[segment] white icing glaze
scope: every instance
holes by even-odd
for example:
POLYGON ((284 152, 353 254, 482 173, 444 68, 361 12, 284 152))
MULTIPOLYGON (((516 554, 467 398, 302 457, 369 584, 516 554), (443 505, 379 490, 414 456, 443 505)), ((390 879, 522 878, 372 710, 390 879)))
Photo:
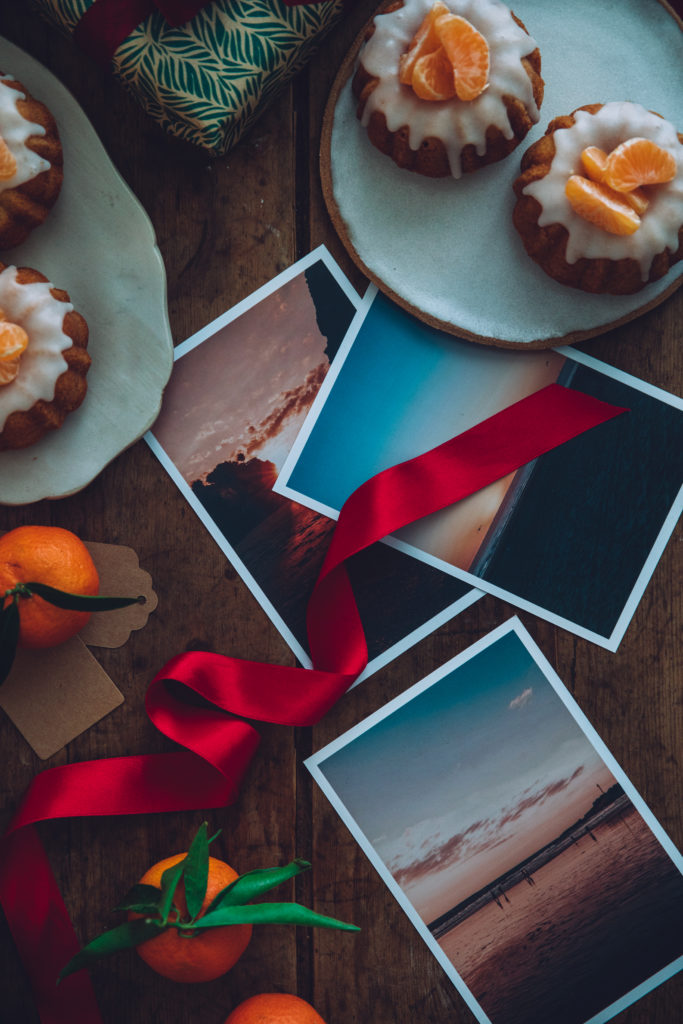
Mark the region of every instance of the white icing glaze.
POLYGON ((16 187, 35 177, 50 167, 49 162, 35 153, 26 144, 30 136, 46 134, 43 126, 35 124, 24 118, 17 108, 17 101, 25 98, 25 94, 5 84, 13 78, 7 75, 0 78, 0 132, 17 163, 16 171, 12 177, 0 183, 0 191, 16 187))
POLYGON ((497 0, 444 0, 450 11, 467 19, 486 38, 490 53, 490 70, 488 87, 474 101, 462 102, 456 99, 442 102, 423 101, 416 96, 411 88, 400 83, 398 77, 399 59, 408 48, 421 23, 433 5, 433 0, 405 0, 404 6, 395 11, 377 16, 374 21, 375 31, 361 53, 361 62, 368 73, 379 78, 379 83, 369 96, 363 112, 362 123, 366 127, 373 111, 381 111, 385 116, 389 130, 393 132, 405 125, 409 126, 409 145, 416 151, 427 137, 440 137, 445 145, 453 178, 462 177, 461 150, 468 144, 473 144, 479 156, 486 152, 486 130, 489 125, 497 127, 508 140, 513 134, 502 96, 515 96, 523 102, 533 122, 539 119, 539 110, 534 100, 532 84, 520 60, 536 49, 537 43, 516 24, 508 7, 497 0))
POLYGON ((17 283, 17 267, 8 266, 0 274, 0 307, 5 311, 7 318, 23 327, 29 338, 28 346, 20 357, 18 375, 8 384, 0 387, 0 430, 4 429, 7 418, 13 411, 26 411, 40 399, 49 401, 53 399, 57 378, 68 368, 63 353, 74 343, 63 331, 63 316, 73 309, 73 305, 55 299, 49 292, 53 286, 48 282, 17 283))
POLYGON ((673 125, 637 104, 626 102, 606 103, 595 116, 583 110, 576 113, 574 126, 556 131, 553 136, 556 150, 549 172, 541 179, 524 187, 524 194, 532 196, 541 204, 542 210, 538 220, 539 226, 559 223, 568 230, 566 261, 571 264, 583 257, 591 259, 604 258, 615 260, 629 257, 639 261, 643 280, 648 279, 652 258, 667 248, 675 252, 678 247, 678 233, 683 221, 683 149, 673 125), (650 202, 637 231, 629 236, 613 235, 590 223, 574 212, 565 194, 566 179, 573 173, 582 174, 580 155, 583 149, 592 145, 609 152, 622 142, 635 137, 646 137, 671 153, 677 161, 677 174, 672 182, 644 188, 650 202))

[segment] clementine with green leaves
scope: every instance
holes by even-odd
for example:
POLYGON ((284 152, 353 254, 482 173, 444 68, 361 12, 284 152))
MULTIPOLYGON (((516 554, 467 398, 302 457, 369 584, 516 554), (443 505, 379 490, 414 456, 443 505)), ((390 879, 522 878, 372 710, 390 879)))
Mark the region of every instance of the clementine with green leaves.
POLYGON ((60 974, 59 980, 91 964, 95 959, 133 947, 153 970, 170 979, 182 982, 199 982, 211 980, 227 972, 237 961, 248 945, 254 924, 276 923, 359 931, 356 926, 316 913, 301 905, 289 902, 253 904, 249 902, 311 867, 309 862, 299 859, 281 867, 254 870, 240 875, 223 861, 209 856, 209 845, 216 837, 208 838, 207 826, 204 822, 195 836, 187 854, 174 855, 155 864, 129 892, 117 909, 127 913, 129 920, 95 938, 70 960, 60 974))
MULTIPOLYGON (((240 924, 211 929, 195 934, 190 941, 176 928, 167 928, 160 934, 137 946, 137 953, 156 972, 177 982, 196 982, 212 980, 226 973, 239 959, 249 943, 252 933, 252 924, 240 924)), ((200 919, 216 896, 239 877, 237 872, 225 862, 209 856, 206 890, 195 916, 196 921, 200 919)), ((186 854, 177 854, 154 864, 140 879, 140 885, 161 889, 164 873, 175 866, 185 858, 186 854)), ((180 920, 190 918, 184 883, 181 878, 172 900, 180 920)), ((140 914, 130 913, 130 920, 139 919, 140 914)))

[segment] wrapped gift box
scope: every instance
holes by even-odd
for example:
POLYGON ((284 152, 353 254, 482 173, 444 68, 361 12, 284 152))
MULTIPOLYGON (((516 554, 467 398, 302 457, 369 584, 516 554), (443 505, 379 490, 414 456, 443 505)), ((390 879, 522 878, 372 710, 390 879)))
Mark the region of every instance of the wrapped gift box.
POLYGON ((176 11, 188 5, 169 0, 93 0, 102 11, 109 6, 111 19, 101 19, 107 35, 114 35, 126 21, 121 12, 128 6, 127 18, 135 25, 110 56, 101 40, 101 25, 94 40, 90 29, 92 0, 32 0, 37 11, 60 29, 75 34, 79 42, 110 67, 152 118, 173 135, 200 146, 216 155, 228 152, 282 86, 301 69, 342 11, 344 0, 289 6, 281 0, 210 0, 204 5, 194 0, 194 7, 202 8, 187 21, 176 11), (137 22, 136 15, 153 6, 154 10, 137 22), (89 23, 87 36, 82 30, 89 23))

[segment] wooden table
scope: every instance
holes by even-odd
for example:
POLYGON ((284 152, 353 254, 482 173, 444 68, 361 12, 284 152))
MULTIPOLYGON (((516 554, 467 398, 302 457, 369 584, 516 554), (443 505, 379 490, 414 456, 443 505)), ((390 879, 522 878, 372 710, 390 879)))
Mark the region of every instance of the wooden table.
MULTIPOLYGON (((370 1024, 464 1024, 475 1019, 303 767, 304 758, 510 616, 514 608, 487 596, 342 699, 315 729, 261 727, 262 743, 237 802, 223 810, 57 822, 40 830, 79 935, 85 940, 112 923, 111 908, 147 865, 182 848, 203 818, 222 831, 219 854, 243 869, 308 857, 315 867, 290 887, 299 901, 362 926, 360 935, 281 928, 259 929, 238 966, 221 980, 194 987, 170 983, 151 973, 132 952, 111 957, 91 972, 106 1024, 149 1022, 219 1024, 236 1003, 257 991, 293 991, 312 1001, 327 1022, 370 1024)), ((231 155, 216 160, 164 136, 113 79, 28 11, 24 0, 3 0, 0 32, 46 65, 70 89, 91 120, 115 166, 145 207, 154 225, 168 274, 168 303, 174 342, 180 342, 322 242, 326 244, 356 287, 365 284, 335 237, 323 204, 316 167, 322 110, 337 67, 375 3, 359 0, 324 43, 312 63, 276 101, 231 155)), ((0 530, 31 522, 66 526, 85 538, 131 545, 152 575, 161 603, 147 625, 118 650, 98 650, 99 660, 125 694, 125 704, 45 763, 38 760, 6 717, 0 715, 3 828, 34 775, 46 767, 87 759, 171 749, 145 715, 142 703, 148 681, 169 658, 183 650, 202 649, 289 665, 294 661, 283 640, 145 444, 140 441, 113 461, 83 492, 62 500, 0 509, 0 530)), ((683 842, 681 674, 683 670, 680 528, 669 543, 616 655, 523 612, 521 619, 674 842, 683 842)), ((683 288, 673 298, 636 321, 584 344, 584 350, 664 389, 681 393, 683 288)), ((2 1020, 10 1024, 32 1024, 39 1019, 6 926, 2 926, 2 1020)), ((670 1024, 680 1018, 683 988, 680 975, 620 1015, 620 1024, 670 1024)))

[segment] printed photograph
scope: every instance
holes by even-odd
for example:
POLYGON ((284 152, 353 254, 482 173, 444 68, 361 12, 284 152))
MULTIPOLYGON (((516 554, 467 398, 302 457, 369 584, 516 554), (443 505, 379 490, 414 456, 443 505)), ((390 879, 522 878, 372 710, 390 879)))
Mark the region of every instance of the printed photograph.
POLYGON ((525 352, 497 349, 462 341, 418 321, 378 293, 346 339, 277 481, 277 491, 335 518, 347 497, 365 480, 384 469, 431 449, 548 384, 559 383, 630 411, 567 442, 479 492, 398 532, 390 541, 392 546, 612 650, 617 648, 683 507, 683 401, 570 348, 525 352))
MULTIPOLYGON (((302 664, 309 666, 305 621, 307 604, 335 525, 334 520, 272 491, 273 485, 361 301, 326 250, 320 248, 176 349, 175 364, 160 413, 147 442, 274 622, 302 664)), ((449 574, 384 545, 376 545, 353 560, 350 572, 367 639, 370 662, 367 675, 478 598, 481 593, 449 574)))
POLYGON ((498 1024, 576 1024, 605 1021, 683 967, 683 860, 518 620, 512 619, 308 760, 309 769, 481 1022, 498 1024))

